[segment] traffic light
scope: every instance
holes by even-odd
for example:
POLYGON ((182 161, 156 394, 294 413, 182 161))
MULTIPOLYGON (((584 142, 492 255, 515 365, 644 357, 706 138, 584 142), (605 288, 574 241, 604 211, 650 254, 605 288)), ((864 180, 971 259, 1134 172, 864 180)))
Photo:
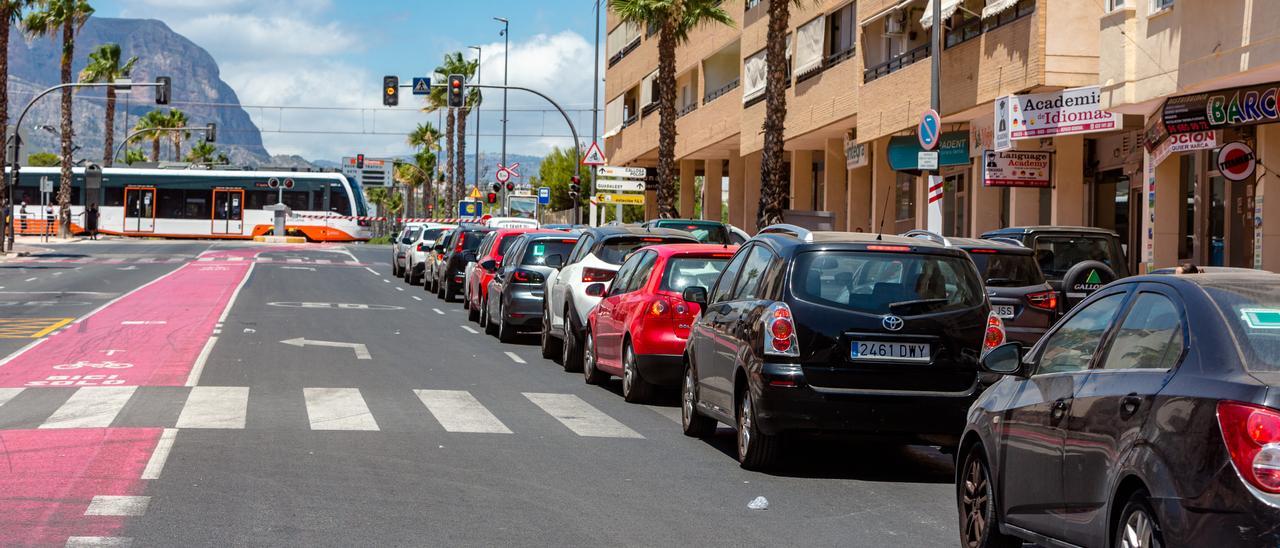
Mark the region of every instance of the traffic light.
POLYGON ((217 123, 209 123, 206 128, 205 135, 205 142, 212 143, 216 142, 217 136, 217 123))
POLYGON ((569 187, 569 191, 573 194, 577 194, 581 192, 580 177, 576 176, 572 176, 569 187))
POLYGON ((501 192, 502 188, 501 184, 497 183, 492 183, 491 188, 492 192, 496 193, 501 192))
POLYGON ((488 192, 487 195, 487 203, 492 204, 496 204, 498 201, 498 194, 495 192, 488 192))
POLYGON ((356 169, 364 169, 365 159, 364 154, 358 154, 356 158, 356 169))
POLYGON ((167 76, 161 76, 156 78, 155 82, 157 85, 155 93, 155 102, 159 105, 167 105, 170 103, 171 95, 171 78, 167 76))
POLYGON ((463 75, 453 74, 448 77, 448 107, 453 108, 461 108, 465 106, 465 80, 463 75))
POLYGON ((514 183, 510 182, 509 181, 506 185, 506 189, 509 193, 510 192, 514 191, 515 187, 514 183))
POLYGON ((393 107, 398 105, 399 101, 399 80, 397 76, 384 76, 383 84, 384 92, 383 98, 384 106, 389 106, 393 107))

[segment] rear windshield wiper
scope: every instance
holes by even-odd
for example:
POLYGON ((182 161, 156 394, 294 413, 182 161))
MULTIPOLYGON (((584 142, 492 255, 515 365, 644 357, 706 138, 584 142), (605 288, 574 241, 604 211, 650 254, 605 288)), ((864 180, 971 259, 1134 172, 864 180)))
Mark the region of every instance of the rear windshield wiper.
POLYGON ((929 307, 946 304, 950 301, 945 298, 939 298, 935 299, 921 299, 891 303, 888 307, 891 312, 897 313, 901 310, 913 307, 929 307))
POLYGON ((1010 278, 1002 278, 999 277, 995 278, 990 278, 985 281, 985 284, 989 286, 1001 286, 1012 285, 1014 281, 1010 278))

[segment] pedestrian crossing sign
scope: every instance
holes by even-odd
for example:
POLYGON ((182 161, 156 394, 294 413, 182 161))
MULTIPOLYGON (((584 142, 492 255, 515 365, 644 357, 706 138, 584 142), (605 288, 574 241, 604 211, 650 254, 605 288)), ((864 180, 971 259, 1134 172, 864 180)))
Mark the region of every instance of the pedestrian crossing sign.
POLYGON ((426 77, 414 77, 412 80, 412 93, 415 95, 426 95, 430 94, 431 83, 430 82, 430 78, 426 77))

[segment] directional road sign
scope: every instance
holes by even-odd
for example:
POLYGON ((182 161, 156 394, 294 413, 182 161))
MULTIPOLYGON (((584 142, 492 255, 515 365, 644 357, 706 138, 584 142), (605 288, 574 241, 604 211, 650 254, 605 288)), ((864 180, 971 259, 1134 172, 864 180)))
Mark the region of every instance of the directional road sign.
POLYGON ((600 178, 595 181, 595 190, 618 192, 643 192, 645 189, 645 183, 643 179, 624 179, 600 178))
POLYGON ((583 165, 596 166, 600 166, 607 163, 601 150, 597 143, 593 142, 585 153, 581 163, 583 165))
POLYGON ((918 125, 917 132, 919 143, 924 150, 929 151, 933 150, 937 147, 940 135, 941 121, 939 114, 935 111, 931 109, 924 112, 918 125))
POLYGON ((541 187, 537 189, 538 203, 541 205, 550 205, 550 187, 541 187))
POLYGON ((647 170, 642 167, 601 166, 597 168, 597 176, 602 178, 625 179, 639 179, 643 180, 647 175, 647 170))
POLYGON ((415 95, 429 95, 431 88, 431 82, 429 77, 412 77, 412 93, 415 95))
POLYGON ((643 205, 645 202, 645 196, 642 194, 597 194, 597 199, 599 203, 604 204, 637 205, 643 205))

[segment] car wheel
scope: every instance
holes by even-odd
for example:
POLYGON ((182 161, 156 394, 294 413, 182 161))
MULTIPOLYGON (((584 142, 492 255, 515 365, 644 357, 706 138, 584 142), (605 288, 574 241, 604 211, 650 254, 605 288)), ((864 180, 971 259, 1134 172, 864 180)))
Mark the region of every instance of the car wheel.
POLYGON ((476 322, 479 323, 479 319, 481 315, 481 310, 487 304, 483 302, 476 306, 467 306, 468 312, 468 321, 476 322))
POLYGON ((397 277, 397 278, 402 276, 402 271, 398 265, 398 261, 393 258, 392 267, 392 271, 393 277, 397 277))
POLYGON ((647 403, 652 397, 654 386, 643 378, 637 368, 635 355, 629 340, 623 346, 623 392, 624 400, 629 403, 647 403))
POLYGON ((1147 493, 1141 490, 1131 495, 1121 514, 1121 518, 1116 529, 1116 537, 1113 545, 1117 548, 1160 548, 1164 546, 1162 531, 1155 514, 1147 500, 1147 493))
POLYGON ((682 414, 681 419, 683 433, 687 436, 699 438, 705 438, 710 436, 714 433, 716 426, 716 421, 699 413, 697 409, 698 393, 696 372, 690 363, 686 363, 684 369, 684 378, 682 386, 682 414))
POLYGON ((435 290, 433 286, 434 284, 434 277, 428 272, 424 272, 424 276, 423 283, 424 291, 434 293, 435 290))
POLYGON ((541 354, 544 359, 550 359, 554 360, 558 357, 559 349, 555 345, 557 342, 550 331, 550 315, 544 306, 542 321, 542 327, 540 337, 541 354))
POLYGON ((492 316, 488 311, 488 306, 487 303, 482 312, 482 325, 486 334, 493 335, 497 335, 497 327, 492 316))
POLYGON ((577 335, 572 331, 570 321, 566 310, 564 331, 565 335, 562 343, 561 364, 565 372, 582 372, 582 355, 581 351, 578 347, 579 343, 577 339, 577 335))
POLYGON ((499 305, 497 324, 498 322, 497 334, 499 341, 503 343, 513 343, 516 337, 517 332, 514 326, 507 320, 500 300, 499 305))
POLYGON ((582 352, 582 365, 584 376, 584 383, 591 385, 597 385, 603 383, 608 379, 609 375, 602 372, 596 367, 596 346, 594 337, 592 332, 588 329, 582 352))
POLYGON ((962 473, 957 482, 957 490, 959 513, 959 526, 961 545, 966 548, 1012 548, 1021 546, 1022 542, 1001 532, 997 516, 992 478, 982 447, 976 446, 965 455, 962 473))
POLYGON ((437 298, 444 300, 446 296, 447 286, 447 282, 437 281, 436 286, 436 294, 437 298))
POLYGON ((743 387, 737 408, 737 443, 738 457, 741 467, 750 470, 762 470, 770 468, 777 462, 780 445, 778 436, 765 434, 759 429, 754 398, 750 387, 743 387))
POLYGON ((471 307, 470 300, 469 289, 464 289, 463 295, 461 301, 463 309, 469 311, 471 307))

